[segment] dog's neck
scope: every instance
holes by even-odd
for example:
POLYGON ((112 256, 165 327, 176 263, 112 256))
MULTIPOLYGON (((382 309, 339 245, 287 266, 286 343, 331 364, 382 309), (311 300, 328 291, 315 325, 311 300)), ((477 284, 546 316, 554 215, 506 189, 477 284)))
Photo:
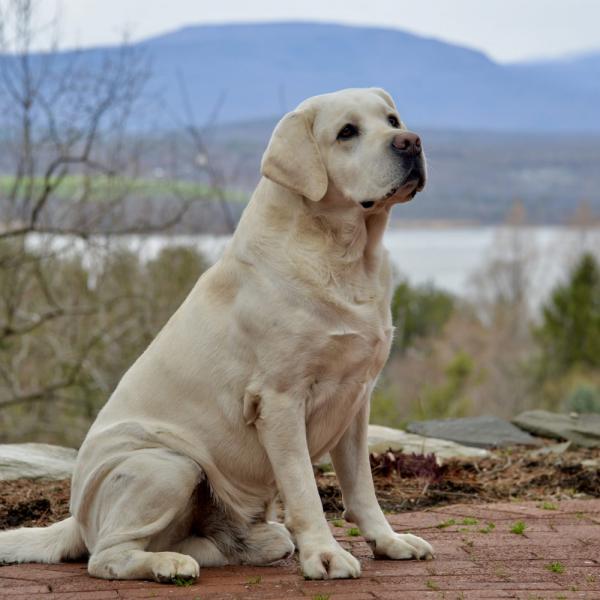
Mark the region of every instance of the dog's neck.
POLYGON ((347 260, 362 261, 369 270, 376 266, 382 250, 382 239, 389 220, 389 207, 367 211, 363 207, 352 201, 345 198, 334 190, 329 190, 327 195, 320 202, 313 202, 304 198, 302 199, 304 210, 334 242, 334 247, 347 260))
POLYGON ((376 211, 366 211, 359 205, 331 191, 320 202, 313 202, 263 177, 241 220, 236 233, 236 244, 242 253, 252 253, 252 249, 263 246, 255 243, 249 236, 261 238, 271 250, 278 246, 281 253, 289 253, 292 248, 300 256, 288 256, 291 262, 298 260, 319 263, 320 267, 328 266, 328 270, 333 273, 346 272, 350 269, 362 269, 366 275, 375 275, 379 270, 383 251, 382 238, 389 218, 389 207, 376 211), (293 238, 294 243, 287 243, 293 238))

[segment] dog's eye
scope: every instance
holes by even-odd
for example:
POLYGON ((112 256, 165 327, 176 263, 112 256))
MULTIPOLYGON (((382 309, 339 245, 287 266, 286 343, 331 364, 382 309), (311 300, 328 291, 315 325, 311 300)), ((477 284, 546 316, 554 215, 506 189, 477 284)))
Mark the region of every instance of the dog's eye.
POLYGON ((346 140, 356 136, 360 133, 357 127, 351 124, 346 124, 339 132, 337 136, 337 140, 346 140))
POLYGON ((398 119, 395 115, 391 115, 389 116, 388 117, 388 121, 392 127, 397 128, 401 127, 398 119))

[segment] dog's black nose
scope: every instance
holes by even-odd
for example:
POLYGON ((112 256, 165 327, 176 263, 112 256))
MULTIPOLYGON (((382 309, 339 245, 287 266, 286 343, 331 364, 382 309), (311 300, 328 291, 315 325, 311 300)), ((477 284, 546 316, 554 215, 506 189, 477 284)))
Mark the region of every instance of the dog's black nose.
POLYGON ((422 153, 421 141, 418 135, 409 131, 404 131, 395 135, 392 140, 392 147, 395 152, 406 154, 418 155, 422 153))

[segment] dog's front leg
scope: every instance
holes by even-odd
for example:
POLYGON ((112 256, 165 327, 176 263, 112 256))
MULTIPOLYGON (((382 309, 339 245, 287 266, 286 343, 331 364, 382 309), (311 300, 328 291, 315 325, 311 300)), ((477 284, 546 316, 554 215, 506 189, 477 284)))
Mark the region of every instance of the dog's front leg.
POLYGON ((261 443, 265 449, 273 469, 286 511, 286 526, 294 534, 298 548, 301 566, 305 577, 313 579, 334 578, 354 578, 360 576, 360 562, 339 545, 333 537, 325 519, 312 468, 307 443, 304 401, 277 394, 256 398, 257 402, 255 423, 261 443))
POLYGON ((341 486, 346 518, 358 525, 363 535, 372 547, 375 556, 385 557, 393 559, 428 559, 433 557, 433 550, 430 544, 418 537, 410 534, 398 534, 394 532, 385 517, 377 501, 369 461, 367 436, 368 430, 369 402, 365 403, 334 449, 330 452, 337 477, 341 486))

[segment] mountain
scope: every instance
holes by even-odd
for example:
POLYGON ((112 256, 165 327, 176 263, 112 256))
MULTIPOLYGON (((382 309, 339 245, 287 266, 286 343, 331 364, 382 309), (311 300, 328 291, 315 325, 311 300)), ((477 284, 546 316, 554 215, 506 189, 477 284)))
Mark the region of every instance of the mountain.
POLYGON ((550 82, 559 80, 572 89, 590 92, 594 94, 600 94, 600 52, 592 52, 556 60, 536 61, 514 65, 515 69, 523 73, 539 78, 543 78, 550 82))
POLYGON ((403 118, 412 126, 449 129, 544 132, 549 131, 573 131, 600 132, 600 81, 597 55, 570 60, 520 65, 501 65, 491 60, 481 52, 392 29, 309 23, 268 23, 189 27, 141 42, 138 46, 146 51, 152 61, 154 76, 152 86, 176 113, 182 106, 180 82, 182 78, 199 122, 207 120, 218 105, 220 121, 250 120, 280 114, 291 109, 305 97, 346 87, 383 86, 396 98, 403 118))
MULTIPOLYGON (((172 127, 184 115, 183 88, 199 124, 207 123, 218 108, 218 123, 229 123, 277 117, 306 97, 346 87, 377 86, 386 88, 397 100, 401 116, 411 127, 453 130, 483 130, 505 132, 600 132, 600 53, 561 60, 518 64, 498 64, 479 51, 393 29, 296 22, 191 26, 134 44, 149 58, 153 74, 148 87, 148 95, 154 103, 142 117, 158 114, 157 127, 172 127)), ((84 50, 77 60, 95 64, 103 57, 114 55, 116 61, 119 48, 106 47, 84 50)), ((56 57, 55 62, 68 57, 67 53, 56 57)))

